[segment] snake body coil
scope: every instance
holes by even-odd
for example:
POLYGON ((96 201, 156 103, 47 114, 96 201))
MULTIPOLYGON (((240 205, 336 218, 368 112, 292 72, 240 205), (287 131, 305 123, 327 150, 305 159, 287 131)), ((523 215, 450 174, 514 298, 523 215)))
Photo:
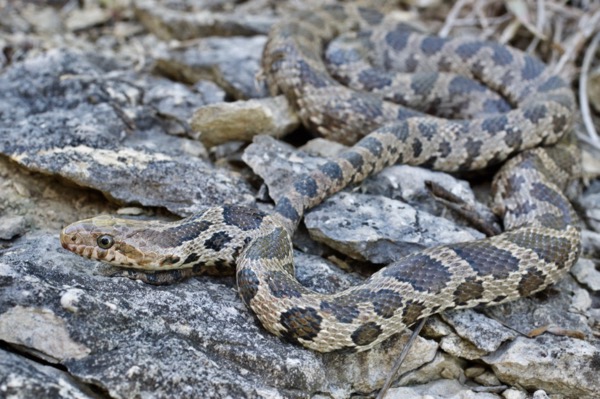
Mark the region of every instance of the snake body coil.
POLYGON ((418 320, 445 309, 470 307, 480 304, 498 304, 535 293, 560 279, 577 260, 581 247, 576 215, 562 191, 578 172, 578 151, 568 140, 575 103, 569 85, 531 56, 495 43, 466 38, 449 39, 423 35, 401 24, 388 23, 379 11, 350 6, 331 6, 315 12, 300 13, 274 27, 264 52, 263 67, 272 91, 284 93, 307 127, 326 136, 355 146, 311 173, 298 177, 286 195, 278 199, 272 215, 236 206, 215 207, 175 223, 143 222, 102 217, 82 221, 66 227, 61 234, 62 246, 78 254, 127 268, 125 275, 140 277, 136 270, 163 271, 143 277, 146 281, 158 283, 203 271, 221 273, 236 270, 240 295, 268 330, 317 351, 366 350, 418 320), (320 203, 324 198, 396 162, 428 166, 446 171, 473 170, 501 162, 512 156, 494 177, 494 208, 503 219, 506 232, 492 238, 431 248, 411 254, 376 273, 363 284, 333 295, 317 294, 305 288, 294 279, 291 237, 305 210, 320 203), (355 43, 376 47, 375 66, 366 66, 355 43), (327 50, 328 67, 323 60, 323 49, 334 37, 357 28, 362 30, 327 50), (433 110, 443 116, 456 110, 461 120, 426 115, 433 110), (352 87, 348 88, 332 78, 331 72, 352 87), (381 70, 393 65, 395 72, 381 70))

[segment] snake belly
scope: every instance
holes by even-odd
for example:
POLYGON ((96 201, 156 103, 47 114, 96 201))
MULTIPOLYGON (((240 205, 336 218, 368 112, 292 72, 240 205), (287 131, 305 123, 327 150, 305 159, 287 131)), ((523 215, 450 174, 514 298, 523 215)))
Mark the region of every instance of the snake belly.
POLYGON ((208 268, 217 274, 235 264, 239 294, 268 331, 321 353, 337 350, 363 351, 370 348, 421 319, 446 309, 498 304, 535 293, 558 281, 575 263, 581 250, 577 216, 563 192, 579 172, 579 154, 571 138, 575 100, 568 84, 538 60, 513 48, 471 38, 446 38, 424 35, 400 23, 388 23, 380 11, 349 5, 335 5, 314 11, 297 13, 273 27, 263 54, 263 70, 272 93, 284 93, 306 126, 321 135, 353 146, 311 173, 300 175, 270 214, 235 206, 218 206, 175 223, 143 222, 102 217, 81 221, 66 227, 61 234, 62 246, 81 255, 118 266, 146 271, 182 271, 208 268), (445 171, 474 170, 505 162, 493 179, 493 207, 504 223, 505 233, 487 239, 435 247, 409 255, 375 273, 362 284, 332 295, 317 294, 300 285, 293 275, 292 235, 304 212, 331 195, 397 162, 426 166, 445 171), (358 29, 358 43, 368 46, 380 44, 381 64, 392 63, 398 72, 390 73, 368 66, 354 56, 354 47, 329 52, 329 67, 324 60, 324 47, 335 37, 358 29), (449 107, 440 106, 442 115, 456 108, 471 109, 454 119, 426 114, 444 98, 455 103, 449 107), (333 68, 350 87, 345 86, 331 76, 333 68), (465 102, 473 96, 475 107, 465 102), (418 111, 406 107, 419 103, 418 111), (367 86, 376 93, 362 91, 367 86))

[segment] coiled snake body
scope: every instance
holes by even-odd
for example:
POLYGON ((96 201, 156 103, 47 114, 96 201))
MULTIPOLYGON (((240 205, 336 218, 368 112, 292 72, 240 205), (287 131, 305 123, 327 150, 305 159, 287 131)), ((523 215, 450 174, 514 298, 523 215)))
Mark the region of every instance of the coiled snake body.
POLYGON ((174 223, 144 222, 102 217, 81 221, 66 227, 61 234, 62 246, 81 255, 128 268, 124 274, 158 284, 202 271, 220 273, 235 264, 240 295, 269 331, 317 351, 366 350, 419 319, 446 309, 505 302, 537 292, 558 280, 577 260, 581 247, 576 215, 562 191, 578 172, 578 154, 568 139, 575 102, 567 83, 531 56, 495 43, 466 38, 447 39, 419 34, 403 24, 387 23, 379 11, 350 6, 332 6, 316 11, 300 13, 274 27, 264 52, 263 66, 271 91, 284 93, 306 126, 329 137, 354 146, 311 173, 299 176, 287 194, 277 200, 273 214, 235 206, 216 207, 174 223), (517 153, 498 172, 493 181, 495 211, 502 216, 506 233, 483 240, 441 246, 414 253, 377 272, 363 284, 332 295, 317 294, 300 285, 294 277, 291 237, 305 210, 320 203, 326 197, 396 162, 424 165, 447 171, 472 170, 501 162, 517 153), (377 47, 375 66, 366 66, 356 44, 377 47), (353 41, 344 37, 327 51, 328 67, 323 60, 323 48, 334 36, 358 29, 353 41), (443 116, 458 110, 460 119, 447 119, 424 114, 433 110, 443 116), (353 88, 345 87, 331 77, 329 70, 353 88), (163 271, 155 274, 140 274, 136 270, 163 271), (391 65, 395 72, 381 70, 391 65), (405 106, 420 106, 419 112, 405 106), (396 72, 414 73, 407 77, 396 72))

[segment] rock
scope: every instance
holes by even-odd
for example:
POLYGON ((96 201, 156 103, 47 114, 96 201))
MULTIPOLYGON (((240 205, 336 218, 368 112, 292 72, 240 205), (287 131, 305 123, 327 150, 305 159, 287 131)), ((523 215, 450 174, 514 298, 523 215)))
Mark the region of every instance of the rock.
POLYGON ((408 387, 404 387, 390 388, 385 398, 404 398, 427 399, 498 399, 498 396, 492 393, 474 391, 463 385, 459 382, 455 380, 438 380, 426 384, 408 387))
POLYGON ((242 37, 223 38, 213 37, 200 40, 181 48, 176 48, 166 52, 158 51, 156 55, 156 71, 176 80, 194 84, 200 80, 211 80, 220 86, 230 95, 237 99, 243 99, 267 97, 268 93, 264 82, 257 82, 256 77, 260 70, 260 62, 262 51, 266 41, 266 36, 256 36, 248 38, 242 37))
POLYGON ((151 78, 152 82, 147 82, 148 87, 145 91, 144 99, 146 104, 153 107, 156 111, 164 120, 165 129, 169 134, 178 135, 185 135, 192 136, 189 122, 194 112, 199 108, 206 105, 224 101, 225 97, 225 92, 218 86, 212 82, 208 81, 199 81, 191 88, 183 84, 170 81, 164 78, 151 78))
POLYGON ((152 108, 137 103, 143 97, 136 85, 125 76, 113 79, 97 77, 112 71, 117 75, 116 66, 109 60, 79 53, 55 50, 39 57, 16 64, 0 77, 0 112, 6 116, 0 123, 0 152, 28 169, 48 174, 58 175, 79 185, 100 190, 108 197, 118 201, 166 208, 179 215, 188 215, 211 205, 229 202, 248 205, 254 202, 249 186, 237 175, 188 154, 190 141, 170 136, 162 132, 152 108))
POLYGON ((366 260, 378 264, 388 264, 413 251, 424 247, 454 242, 473 240, 474 236, 469 232, 454 225, 450 221, 419 211, 407 204, 380 196, 342 192, 329 198, 306 214, 304 222, 312 238, 355 259, 366 260))
POLYGON ((463 369, 466 365, 466 360, 451 356, 441 351, 439 351, 433 360, 425 364, 418 369, 407 373, 402 376, 396 385, 403 386, 422 384, 435 380, 443 378, 445 379, 462 380, 464 373, 463 369))
POLYGON ((596 346, 583 340, 549 335, 543 335, 533 339, 519 337, 496 352, 481 359, 490 365, 499 379, 505 383, 522 387, 529 390, 542 389, 550 394, 560 394, 566 397, 589 398, 595 398, 600 390, 600 381, 597 377, 600 372, 600 349, 596 346))
POLYGON ((536 390, 533 395, 532 398, 533 399, 550 399, 550 398, 545 391, 541 390, 536 390))
POLYGON ((54 314, 51 310, 40 307, 28 307, 17 305, 0 314, 0 336, 2 340, 14 345, 18 345, 52 363, 56 363, 70 359, 81 359, 89 355, 90 349, 76 342, 71 338, 65 321, 54 314), (15 328, 18 324, 19 328, 15 328))
POLYGON ((486 373, 486 368, 481 366, 473 366, 475 367, 470 367, 464 370, 465 377, 470 378, 474 378, 478 377, 484 373, 485 371, 486 373))
POLYGON ((329 159, 336 157, 338 155, 348 147, 340 143, 323 138, 318 137, 308 141, 305 145, 300 147, 300 150, 316 157, 328 158, 329 159))
POLYGON ((531 331, 544 326, 554 325, 567 330, 579 331, 588 336, 593 334, 586 317, 572 311, 572 293, 579 289, 578 285, 570 275, 566 275, 560 282, 536 295, 520 299, 509 303, 486 308, 485 313, 505 326, 526 335, 531 331))
POLYGON ((176 39, 181 41, 210 36, 253 36, 259 34, 266 34, 275 21, 275 17, 264 12, 256 15, 238 12, 214 12, 190 2, 185 10, 167 7, 162 2, 151 0, 139 0, 133 3, 136 16, 145 27, 164 40, 176 39))
POLYGON ((506 399, 527 399, 527 393, 519 390, 517 389, 511 389, 513 388, 505 390, 502 394, 502 397, 506 399))
POLYGON ((77 398, 102 398, 93 389, 70 375, 69 373, 53 367, 43 365, 18 355, 0 349, 0 396, 7 398, 62 398, 66 399, 77 398))
POLYGON ((209 147, 235 140, 252 141, 253 137, 261 134, 279 137, 283 136, 299 126, 299 119, 291 110, 286 99, 282 96, 260 99, 214 104, 199 108, 195 113, 191 122, 193 131, 190 135, 196 139, 200 139, 205 146, 209 147))
POLYGON ((442 313, 441 316, 444 321, 451 325, 459 336, 466 339, 476 347, 485 352, 490 353, 498 349, 505 341, 514 339, 517 335, 515 331, 508 329, 498 322, 472 309, 466 309, 458 311, 447 311, 442 313))
POLYGON ((326 162, 325 158, 313 156, 303 151, 299 151, 292 146, 268 136, 256 136, 251 144, 245 149, 242 159, 251 167, 252 171, 263 179, 269 190, 269 196, 273 199, 277 199, 288 190, 288 188, 295 178, 303 173, 307 173, 326 162))
POLYGON ((476 377, 474 377, 474 381, 484 386, 493 387, 502 385, 496 376, 492 373, 488 371, 487 371, 476 377))
POLYGON ((579 283, 583 284, 590 288, 593 291, 600 291, 600 271, 597 270, 595 264, 592 260, 588 259, 580 258, 571 270, 571 273, 579 283))
MULTIPOLYGON (((52 360, 66 368, 71 376, 80 381, 91 381, 98 390, 108 392, 113 397, 156 396, 175 397, 257 397, 266 394, 271 397, 292 397, 319 393, 338 398, 348 397, 354 392, 374 392, 380 388, 409 335, 394 336, 373 350, 357 354, 318 354, 285 342, 265 331, 238 297, 232 278, 195 278, 173 286, 157 287, 126 279, 98 276, 94 272, 97 263, 80 258, 60 248, 55 232, 29 235, 17 240, 12 247, 0 251, 0 326, 0 340, 28 349, 32 357, 52 360)), ((417 369, 435 358, 437 345, 434 341, 418 338, 407 359, 402 372, 417 369)), ((334 289, 339 289, 348 283, 336 278, 327 278, 334 289)), ((300 261, 297 268, 311 267, 308 263, 300 261)), ((311 275, 306 271, 299 270, 298 275, 311 275)), ((309 277, 305 282, 315 281, 309 277)))
POLYGON ((466 181, 462 181, 446 173, 431 170, 420 167, 405 165, 395 165, 385 169, 376 175, 368 178, 362 183, 362 189, 371 194, 376 194, 385 196, 394 199, 398 199, 413 205, 419 204, 423 210, 436 215, 440 215, 444 207, 434 199, 425 185, 425 181, 431 181, 436 183, 447 189, 448 191, 472 205, 475 203, 475 198, 473 193, 466 181))
POLYGON ((421 167, 406 165, 395 165, 384 169, 379 173, 366 179, 361 185, 361 190, 370 194, 376 194, 403 201, 421 210, 437 216, 443 216, 455 222, 460 226, 464 226, 476 235, 477 233, 463 216, 454 212, 448 212, 448 207, 441 201, 435 197, 427 187, 430 182, 436 184, 465 203, 462 208, 468 207, 471 212, 475 213, 487 223, 500 231, 496 218, 489 208, 476 200, 474 193, 468 182, 459 179, 447 173, 431 170, 421 167))
POLYGON ((582 253, 590 257, 596 258, 600 257, 600 233, 585 229, 582 229, 582 253))
POLYGON ((455 334, 450 334, 443 337, 440 342, 440 348, 447 353, 455 357, 462 358, 469 360, 473 360, 478 359, 487 354, 487 352, 483 350, 476 347, 475 345, 468 341, 463 339, 455 334))
POLYGON ((26 221, 25 217, 18 215, 10 216, 6 215, 4 216, 0 216, 0 240, 10 240, 16 237, 24 234, 26 230, 26 221))
POLYGON ((585 210, 585 214, 586 220, 589 224, 596 232, 600 233, 600 181, 596 180, 586 189, 584 193, 579 199, 580 204, 585 210))

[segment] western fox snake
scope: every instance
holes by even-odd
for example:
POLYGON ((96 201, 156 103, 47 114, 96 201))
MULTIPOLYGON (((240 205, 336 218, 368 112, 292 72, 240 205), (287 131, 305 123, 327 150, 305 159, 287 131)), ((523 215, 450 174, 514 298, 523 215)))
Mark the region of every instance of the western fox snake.
POLYGON ((263 70, 272 92, 282 92, 296 109, 304 124, 314 131, 344 143, 357 144, 311 173, 299 176, 286 194, 277 200, 273 214, 235 206, 219 206, 174 223, 145 222, 102 217, 76 222, 61 232, 62 246, 78 254, 129 269, 124 274, 158 284, 203 271, 214 273, 230 272, 235 264, 240 295, 270 332, 322 352, 343 349, 366 350, 423 317, 448 309, 501 303, 534 293, 557 281, 576 262, 581 248, 576 216, 563 191, 568 181, 578 173, 578 150, 568 141, 575 104, 569 85, 532 56, 499 44, 465 37, 451 39, 423 35, 401 23, 389 23, 379 11, 346 5, 299 13, 278 24, 271 33, 263 55, 263 70), (336 192, 396 162, 424 165, 447 171, 474 170, 509 159, 493 178, 494 208, 503 219, 506 232, 484 240, 440 246, 411 254, 379 271, 362 284, 332 295, 316 294, 294 280, 291 237, 304 212, 336 192), (371 65, 366 65, 359 46, 376 48, 371 65), (324 53, 324 46, 336 36, 353 30, 324 53), (459 120, 425 114, 432 111, 444 117, 458 110, 459 120), (352 87, 341 85, 332 74, 352 87), (138 270, 162 273, 140 274, 138 270))

